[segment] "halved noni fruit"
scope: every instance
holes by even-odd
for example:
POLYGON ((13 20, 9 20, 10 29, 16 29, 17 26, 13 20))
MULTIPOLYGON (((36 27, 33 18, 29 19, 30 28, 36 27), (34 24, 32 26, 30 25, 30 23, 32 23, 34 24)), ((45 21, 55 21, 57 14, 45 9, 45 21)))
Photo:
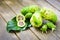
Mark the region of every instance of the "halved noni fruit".
POLYGON ((19 22, 17 21, 24 20, 25 22, 25 18, 24 15, 20 14, 19 13, 16 17, 16 21, 19 22))
POLYGON ((25 26, 25 22, 23 20, 19 20, 21 21, 18 21, 17 25, 20 27, 24 27, 25 26))

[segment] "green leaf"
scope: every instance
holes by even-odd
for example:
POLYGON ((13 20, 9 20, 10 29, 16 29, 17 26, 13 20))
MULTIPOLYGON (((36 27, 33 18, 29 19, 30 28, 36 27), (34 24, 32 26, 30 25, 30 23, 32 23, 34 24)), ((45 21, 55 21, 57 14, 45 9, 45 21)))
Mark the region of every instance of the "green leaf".
POLYGON ((8 32, 18 32, 23 31, 29 28, 31 24, 30 23, 29 21, 24 22, 27 24, 23 27, 19 27, 17 24, 16 18, 15 16, 12 20, 8 21, 7 26, 6 28, 8 32))
POLYGON ((20 31, 20 29, 17 25, 17 22, 15 18, 16 18, 15 16, 12 20, 8 21, 7 26, 7 31, 9 32, 18 31, 16 32, 20 31))

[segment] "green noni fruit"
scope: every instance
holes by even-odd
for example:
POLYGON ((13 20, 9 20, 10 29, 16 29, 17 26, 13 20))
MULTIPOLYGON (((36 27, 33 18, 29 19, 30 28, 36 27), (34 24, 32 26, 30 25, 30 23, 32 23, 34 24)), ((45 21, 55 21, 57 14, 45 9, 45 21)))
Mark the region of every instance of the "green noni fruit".
POLYGON ((47 20, 49 20, 55 23, 57 21, 57 17, 55 13, 50 9, 44 8, 42 8, 40 12, 43 18, 47 20))
POLYGON ((32 13, 27 13, 25 16, 25 18, 31 18, 32 17, 32 13))
POLYGON ((17 14, 19 15, 16 15, 16 20, 17 22, 21 20, 24 20, 25 22, 25 16, 21 14, 17 14))
POLYGON ((37 12, 39 11, 35 12, 32 16, 30 20, 30 24, 31 23, 33 27, 40 27, 42 24, 42 18, 39 12, 37 12))
POLYGON ((46 23, 48 27, 49 28, 53 31, 56 30, 56 26, 51 22, 50 21, 46 23))
POLYGON ((47 25, 45 23, 40 30, 43 32, 41 33, 46 32, 47 34, 47 25))
POLYGON ((29 5, 31 6, 27 6, 21 9, 21 13, 24 15, 25 15, 30 12, 30 13, 34 13, 36 11, 40 10, 40 7, 36 5, 29 5))

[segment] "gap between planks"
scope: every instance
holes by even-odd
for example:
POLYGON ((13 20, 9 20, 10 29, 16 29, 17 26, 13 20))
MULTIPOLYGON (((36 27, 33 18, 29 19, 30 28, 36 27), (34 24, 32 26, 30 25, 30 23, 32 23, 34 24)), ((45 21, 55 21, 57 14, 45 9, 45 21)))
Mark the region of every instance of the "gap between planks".
POLYGON ((1 27, 0 32, 1 36, 0 34, 0 40, 18 40, 18 39, 14 33, 8 33, 6 30, 6 22, 2 16, 0 14, 0 22, 1 20, 0 24, 1 22, 0 27, 1 27), (1 33, 2 33, 2 34, 1 35, 1 33), (13 35, 13 36, 12 37, 12 35, 13 35))
MULTIPOLYGON (((0 13, 0 15, 5 22, 7 23, 7 19, 6 21, 5 19, 0 13)), ((21 40, 14 31, 13 33, 17 36, 18 40, 21 40)))
MULTIPOLYGON (((6 21, 5 19, 0 13, 0 15, 5 22, 7 23, 7 19, 6 21)), ((15 32, 13 33, 17 36, 18 40, 21 40, 17 35, 15 32)))
POLYGON ((58 0, 46 0, 48 3, 59 11, 60 11, 60 1, 58 0))

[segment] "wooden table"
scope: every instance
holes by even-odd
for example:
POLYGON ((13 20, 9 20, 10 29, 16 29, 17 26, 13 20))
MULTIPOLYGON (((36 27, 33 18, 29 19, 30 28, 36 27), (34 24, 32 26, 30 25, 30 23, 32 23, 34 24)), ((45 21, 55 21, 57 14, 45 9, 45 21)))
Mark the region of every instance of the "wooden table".
POLYGON ((60 40, 60 0, 3 0, 5 1, 1 0, 0 3, 0 40, 60 40), (48 32, 47 34, 45 33, 42 34, 41 32, 36 30, 36 29, 32 27, 29 29, 25 31, 23 31, 19 33, 8 33, 6 30, 6 25, 8 21, 12 19, 15 15, 20 13, 20 9, 25 6, 29 5, 33 5, 31 4, 35 4, 41 7, 45 7, 50 8, 54 11, 55 11, 56 14, 58 18, 57 24, 56 22, 57 27, 56 31, 52 32, 48 32))

